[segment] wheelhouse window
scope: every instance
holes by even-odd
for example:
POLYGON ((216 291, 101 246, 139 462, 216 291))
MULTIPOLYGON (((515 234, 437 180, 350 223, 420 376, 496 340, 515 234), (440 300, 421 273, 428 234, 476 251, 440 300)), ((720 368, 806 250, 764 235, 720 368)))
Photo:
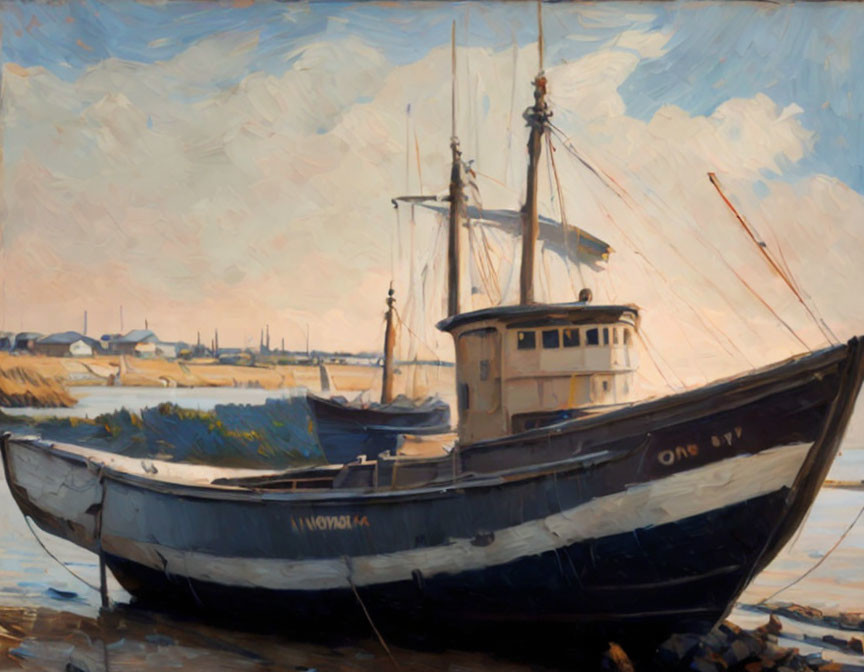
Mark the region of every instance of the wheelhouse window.
POLYGON ((544 330, 542 333, 542 343, 544 349, 555 349, 559 347, 559 332, 556 328, 555 330, 544 330))
POLYGON ((609 328, 603 328, 603 344, 605 345, 609 345, 609 328))
POLYGON ((631 343, 631 331, 629 328, 625 328, 624 331, 623 339, 624 345, 630 345, 631 343))
POLYGON ((599 345, 599 329, 597 328, 586 329, 586 345, 591 346, 595 346, 599 345))
POLYGON ((580 332, 578 328, 573 328, 569 329, 563 329, 562 332, 563 347, 567 348, 570 347, 578 347, 580 344, 580 332))
POLYGON ((517 334, 517 349, 524 350, 536 348, 536 334, 532 331, 519 331, 517 334))
POLYGON ((612 336, 614 346, 619 344, 619 330, 617 327, 612 329, 612 336))

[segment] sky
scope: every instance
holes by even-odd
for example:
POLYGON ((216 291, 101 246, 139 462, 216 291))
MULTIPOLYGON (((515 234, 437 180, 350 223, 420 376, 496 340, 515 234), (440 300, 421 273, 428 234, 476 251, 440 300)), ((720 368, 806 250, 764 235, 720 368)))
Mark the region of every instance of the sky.
MULTIPOLYGON (((90 335, 121 330, 148 325, 164 339, 208 340, 216 327, 222 344, 256 345, 263 325, 289 348, 305 348, 307 324, 314 348, 380 350, 385 293, 391 280, 422 354, 452 358, 452 345, 431 326, 443 313, 442 223, 434 217, 394 209, 389 199, 403 193, 443 193, 449 178, 451 25, 457 23, 457 131, 486 207, 519 208, 524 192, 527 130, 522 119, 538 64, 534 3, 137 3, 117 2, 3 3, 2 100, 4 200, 1 329, 49 332, 80 328, 87 309, 90 335)), ((692 384, 864 332, 864 144, 861 117, 864 99, 864 8, 856 4, 664 2, 544 4, 545 67, 553 112, 555 163, 562 189, 555 188, 550 158, 541 163, 541 212, 577 225, 610 242, 616 251, 602 270, 574 267, 542 251, 538 282, 544 300, 573 300, 580 285, 589 284, 599 300, 637 303, 641 307, 647 360, 672 384, 692 384), (770 268, 706 180, 712 170, 774 256, 783 260, 808 302, 808 312, 770 268), (605 179, 588 172, 568 147, 580 153, 605 179), (818 314, 834 333, 818 328, 810 313, 818 314)), ((483 237, 494 271, 469 258, 463 310, 513 300, 513 239, 483 237)), ((472 230, 471 245, 480 250, 482 232, 472 230)))

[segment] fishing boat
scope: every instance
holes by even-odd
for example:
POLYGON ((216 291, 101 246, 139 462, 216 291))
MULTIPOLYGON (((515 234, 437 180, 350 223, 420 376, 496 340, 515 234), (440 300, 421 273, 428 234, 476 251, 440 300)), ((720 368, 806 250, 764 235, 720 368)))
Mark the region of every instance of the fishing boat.
MULTIPOLYGON (((394 349, 396 336, 393 286, 388 291, 382 378, 381 403, 371 404, 358 401, 351 402, 343 397, 328 398, 308 393, 307 400, 314 419, 319 444, 327 460, 333 465, 352 461, 362 454, 367 459, 375 459, 383 452, 396 452, 402 435, 408 433, 419 435, 444 433, 450 430, 450 409, 448 404, 436 396, 415 400, 403 395, 394 396, 394 349)), ((324 369, 322 379, 327 375, 324 369)))
POLYGON ((454 631, 530 641, 540 633, 564 644, 580 636, 651 647, 673 632, 706 632, 728 613, 736 598, 791 538, 804 519, 837 452, 864 377, 864 345, 859 337, 704 386, 648 400, 632 399, 641 311, 637 306, 594 304, 589 291, 569 303, 544 304, 533 301, 533 266, 538 227, 537 169, 549 115, 542 63, 527 113, 529 158, 519 304, 459 311, 459 230, 464 217, 463 166, 454 132, 450 195, 448 315, 438 326, 455 340, 459 440, 430 455, 379 454, 377 459, 259 474, 162 475, 158 469, 135 470, 71 446, 6 435, 1 445, 6 478, 16 502, 42 529, 97 552, 104 566, 140 601, 183 605, 206 614, 225 612, 240 620, 257 615, 333 627, 351 614, 363 614, 385 635, 407 626, 418 632, 454 631))

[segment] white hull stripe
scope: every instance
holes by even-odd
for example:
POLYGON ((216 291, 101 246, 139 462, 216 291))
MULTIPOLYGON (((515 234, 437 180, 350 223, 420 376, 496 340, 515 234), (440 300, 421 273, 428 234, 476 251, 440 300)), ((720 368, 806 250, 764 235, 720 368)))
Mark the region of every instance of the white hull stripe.
MULTIPOLYGON (((567 511, 497 531, 490 545, 476 547, 470 539, 455 539, 445 545, 351 558, 294 560, 223 557, 192 551, 184 551, 105 534, 102 546, 106 552, 159 571, 228 586, 285 590, 323 590, 349 587, 349 572, 354 584, 360 586, 410 580, 412 570, 420 570, 425 577, 495 566, 583 541, 673 522, 775 492, 792 484, 812 444, 807 443, 775 447, 755 455, 735 457, 644 484, 635 485, 621 492, 597 498, 567 511)), ((286 528, 285 534, 299 533, 286 528)))

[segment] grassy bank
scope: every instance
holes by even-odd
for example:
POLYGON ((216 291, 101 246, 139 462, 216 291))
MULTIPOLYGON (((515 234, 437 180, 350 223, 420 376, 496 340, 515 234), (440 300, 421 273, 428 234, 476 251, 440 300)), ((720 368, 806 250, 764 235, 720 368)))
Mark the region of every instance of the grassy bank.
POLYGON ((27 406, 44 408, 71 407, 77 402, 66 390, 62 377, 55 371, 29 366, 19 358, 4 356, 0 358, 0 406, 13 407, 23 407, 27 406))

